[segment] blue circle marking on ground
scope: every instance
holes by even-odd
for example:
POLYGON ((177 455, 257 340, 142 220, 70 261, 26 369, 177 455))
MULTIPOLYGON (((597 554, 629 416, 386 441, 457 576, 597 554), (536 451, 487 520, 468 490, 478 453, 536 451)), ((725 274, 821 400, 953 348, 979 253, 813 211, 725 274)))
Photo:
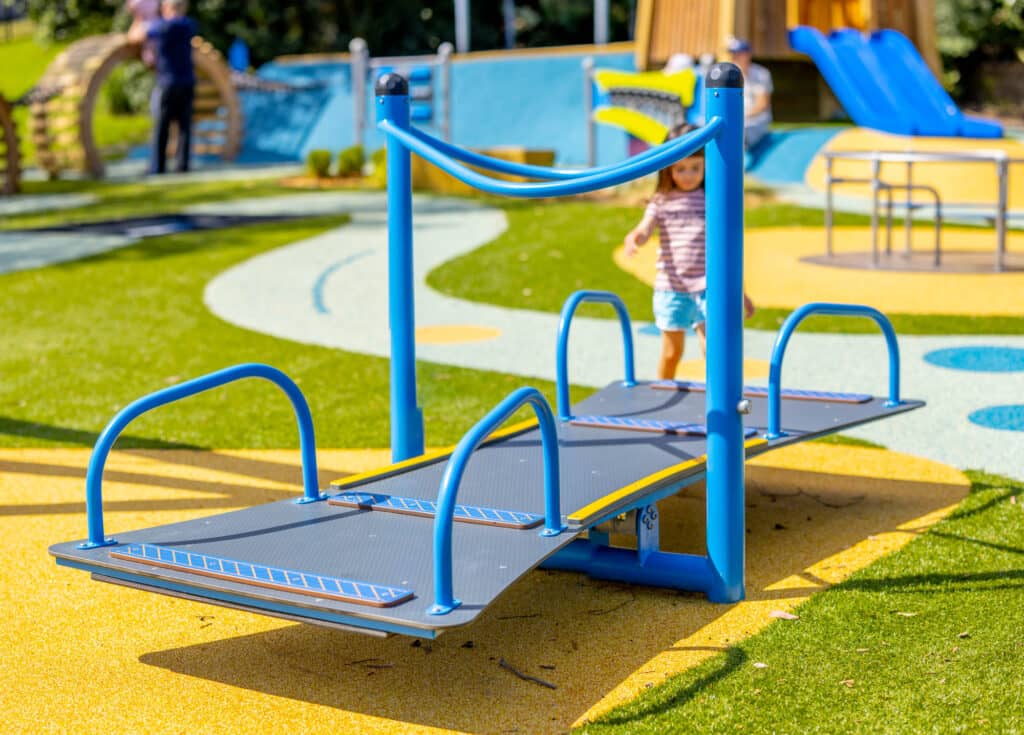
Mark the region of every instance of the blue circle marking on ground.
POLYGON ((925 361, 936 366, 953 369, 980 372, 1005 372, 1024 371, 1024 349, 992 346, 980 346, 976 347, 948 348, 931 351, 924 356, 925 361))
POLYGON ((1024 405, 1004 405, 985 408, 972 412, 968 417, 971 422, 982 427, 1008 431, 1024 432, 1024 405))

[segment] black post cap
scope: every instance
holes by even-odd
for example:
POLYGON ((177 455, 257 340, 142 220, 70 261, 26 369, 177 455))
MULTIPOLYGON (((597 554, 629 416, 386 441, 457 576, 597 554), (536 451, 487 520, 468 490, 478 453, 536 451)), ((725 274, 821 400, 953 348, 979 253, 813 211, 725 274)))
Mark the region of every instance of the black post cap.
POLYGON ((706 76, 705 83, 705 88, 737 88, 742 89, 744 85, 743 75, 739 68, 734 64, 726 62, 714 64, 709 70, 706 76))
POLYGON ((399 74, 395 73, 387 73, 378 78, 375 84, 375 94, 378 96, 395 96, 408 94, 408 84, 405 78, 399 74))

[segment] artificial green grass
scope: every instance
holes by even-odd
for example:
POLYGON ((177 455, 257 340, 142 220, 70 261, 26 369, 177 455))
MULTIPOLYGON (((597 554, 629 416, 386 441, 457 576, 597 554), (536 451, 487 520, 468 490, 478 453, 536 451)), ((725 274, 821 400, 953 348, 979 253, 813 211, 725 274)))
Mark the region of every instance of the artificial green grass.
MULTIPOLYGON (((432 287, 451 296, 509 307, 558 312, 570 293, 581 288, 611 290, 619 295, 636 318, 649 318, 651 288, 615 265, 611 253, 621 245, 623 236, 640 220, 640 209, 582 201, 563 202, 501 203, 509 219, 509 229, 495 240, 462 257, 451 260, 429 273, 427 281, 432 287)), ((902 314, 887 314, 899 334, 1024 334, 1024 317, 961 316, 902 314)), ((769 203, 747 209, 744 221, 747 229, 782 226, 822 226, 822 211, 786 204, 769 203)), ((804 331, 853 333, 877 331, 877 327, 869 321, 818 315, 801 324, 804 331)), ((757 313, 746 323, 746 327, 775 331, 792 310, 759 305, 757 313)), ((865 215, 837 214, 836 226, 863 226, 871 222, 865 215)), ((580 313, 590 316, 614 318, 611 308, 585 304, 580 313)))
POLYGON ((1024 732, 1024 634, 1020 612, 1024 607, 1024 483, 971 471, 972 492, 951 516, 898 551, 805 602, 796 611, 799 621, 776 621, 761 633, 655 688, 580 730, 587 735, 649 733, 899 733, 1024 732))
MULTIPOLYGON (((234 327, 213 316, 203 304, 203 288, 219 273, 241 261, 343 224, 343 217, 163 236, 79 261, 0 276, 0 323, 4 324, 0 352, 0 446, 91 446, 107 421, 130 401, 175 383, 241 362, 266 362, 289 374, 306 394, 314 417, 319 447, 388 447, 388 360, 289 342, 234 327)), ((287 399, 268 382, 249 380, 158 409, 134 422, 121 446, 149 447, 175 445, 226 448, 297 447, 295 419, 287 399)), ((525 383, 521 377, 422 363, 418 365, 420 402, 425 414, 427 443, 435 445, 455 443, 467 429, 510 392, 525 383)), ((531 382, 553 400, 553 384, 535 380, 531 382)), ((575 390, 574 401, 588 392, 575 390)))

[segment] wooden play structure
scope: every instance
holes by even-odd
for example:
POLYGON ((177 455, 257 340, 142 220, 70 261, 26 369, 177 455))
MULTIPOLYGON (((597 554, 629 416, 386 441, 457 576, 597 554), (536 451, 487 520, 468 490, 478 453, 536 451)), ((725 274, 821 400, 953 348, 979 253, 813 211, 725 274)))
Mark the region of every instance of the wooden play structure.
POLYGON ((835 28, 851 28, 866 32, 886 28, 898 30, 912 41, 934 72, 940 71, 936 42, 934 0, 637 0, 636 29, 636 62, 638 70, 660 69, 673 53, 682 52, 695 56, 708 53, 724 58, 726 44, 731 36, 750 40, 757 58, 776 59, 797 58, 788 43, 787 30, 798 25, 815 27, 825 33, 835 28))
POLYGON ((0 195, 16 194, 19 188, 20 172, 20 159, 18 135, 12 115, 11 105, 0 94, 0 195))
MULTIPOLYGON (((104 174, 104 163, 94 137, 93 121, 97 100, 104 82, 118 65, 141 57, 140 44, 130 42, 125 34, 107 34, 84 38, 72 44, 53 61, 37 86, 50 92, 31 105, 31 133, 36 147, 38 164, 56 178, 62 170, 74 168, 94 178, 104 174)), ((193 123, 193 153, 200 155, 217 155, 232 161, 239 153, 243 132, 242 112, 230 71, 222 56, 207 42, 198 37, 193 40, 193 56, 197 78, 193 123)))

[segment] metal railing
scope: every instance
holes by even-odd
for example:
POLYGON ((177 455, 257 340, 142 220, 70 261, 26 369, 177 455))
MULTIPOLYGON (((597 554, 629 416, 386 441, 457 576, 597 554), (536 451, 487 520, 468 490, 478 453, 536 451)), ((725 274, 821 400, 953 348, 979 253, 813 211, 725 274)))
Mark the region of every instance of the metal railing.
POLYGON ((1010 165, 1024 164, 1024 159, 1012 158, 1002 150, 982 150, 967 152, 918 151, 874 151, 834 150, 825 152, 825 176, 826 196, 825 219, 827 256, 833 256, 833 215, 834 211, 833 186, 840 184, 860 183, 870 185, 872 192, 871 225, 872 233, 872 266, 879 265, 878 229, 879 225, 879 193, 884 191, 888 194, 887 211, 887 253, 891 253, 892 230, 893 190, 905 191, 905 241, 904 254, 908 256, 912 253, 912 212, 920 206, 913 198, 913 191, 926 191, 934 199, 935 213, 935 243, 934 266, 939 266, 941 262, 940 234, 943 217, 943 208, 964 207, 994 210, 996 245, 994 260, 994 270, 999 273, 1005 269, 1006 240, 1010 165), (991 204, 965 202, 942 202, 937 188, 914 183, 915 164, 956 163, 993 164, 997 171, 997 201, 991 204), (868 161, 871 166, 871 178, 838 177, 833 174, 835 161, 868 161), (882 179, 882 164, 905 164, 905 182, 894 183, 882 179))
POLYGON ((624 303, 616 294, 605 291, 581 290, 571 295, 563 305, 560 318, 557 343, 557 371, 556 376, 557 408, 560 421, 572 420, 569 396, 568 365, 568 343, 571 321, 580 303, 586 302, 611 304, 617 313, 622 331, 624 355, 624 386, 631 387, 636 385, 634 366, 634 356, 631 321, 624 303))
POLYGON ((270 366, 256 363, 249 363, 234 366, 157 391, 132 402, 115 415, 100 434, 90 458, 86 481, 86 506, 88 530, 88 541, 78 546, 84 549, 113 545, 117 540, 105 538, 102 502, 102 478, 106 460, 118 437, 132 421, 150 410, 240 380, 250 378, 262 378, 275 384, 288 396, 295 412, 299 432, 304 494, 297 502, 314 502, 326 498, 319 491, 314 432, 311 414, 307 403, 300 389, 286 374, 270 366))
POLYGON ((495 429, 526 404, 530 404, 536 413, 541 433, 544 467, 545 525, 540 534, 546 536, 558 536, 563 530, 560 511, 560 479, 557 430, 550 407, 538 389, 524 386, 510 394, 462 437, 448 462, 440 483, 434 526, 433 547, 435 604, 427 611, 433 615, 445 615, 462 603, 454 598, 452 576, 452 535, 458 490, 471 455, 495 429))
POLYGON ((781 430, 781 377, 784 354, 791 336, 802 321, 813 314, 847 316, 860 316, 872 319, 878 324, 886 339, 889 359, 889 396, 885 406, 890 407, 900 406, 900 390, 899 386, 900 366, 899 350, 895 332, 888 318, 878 310, 865 305, 813 302, 802 306, 790 314, 780 329, 774 345, 771 358, 768 394, 768 428, 765 438, 776 439, 784 437, 786 433, 781 430))

